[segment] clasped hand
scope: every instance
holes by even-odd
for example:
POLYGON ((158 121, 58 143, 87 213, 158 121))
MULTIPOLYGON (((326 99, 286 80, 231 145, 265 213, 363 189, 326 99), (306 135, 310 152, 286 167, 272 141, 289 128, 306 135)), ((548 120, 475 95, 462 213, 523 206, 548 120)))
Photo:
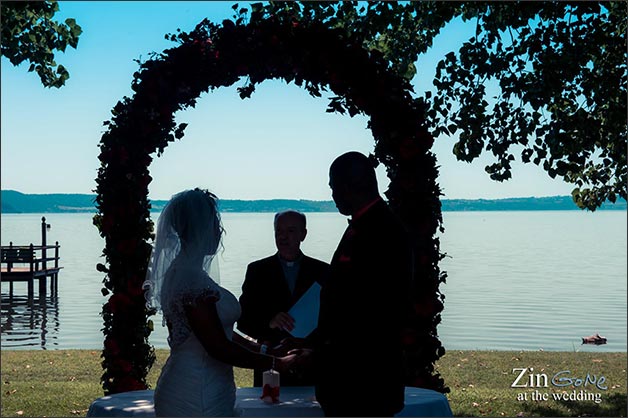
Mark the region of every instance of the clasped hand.
POLYGON ((278 357, 275 366, 279 373, 291 373, 298 370, 303 369, 307 367, 311 364, 312 358, 312 349, 295 349, 290 351, 286 355, 282 357, 278 357))
POLYGON ((281 372, 293 372, 293 371, 309 367, 312 361, 312 349, 306 348, 307 343, 306 339, 290 337, 282 340, 280 344, 271 349, 272 354, 278 356, 278 362, 276 363, 277 371, 281 372))
MULTIPOLYGON (((306 339, 290 337, 282 340, 279 345, 272 348, 270 353, 279 356, 276 363, 276 368, 280 373, 285 372, 293 372, 296 370, 306 368, 311 364, 312 350, 306 347, 306 339)), ((293 330, 295 325, 295 320, 291 315, 285 312, 280 312, 273 317, 269 323, 270 328, 278 329, 289 332, 293 330)))

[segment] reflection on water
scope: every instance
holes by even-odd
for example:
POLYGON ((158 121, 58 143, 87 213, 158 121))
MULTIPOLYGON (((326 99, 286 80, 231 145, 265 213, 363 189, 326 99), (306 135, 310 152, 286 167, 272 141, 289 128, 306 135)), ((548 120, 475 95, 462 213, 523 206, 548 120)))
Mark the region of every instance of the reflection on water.
POLYGON ((17 347, 29 348, 54 349, 58 344, 58 335, 60 323, 59 318, 59 299, 57 293, 36 295, 30 299, 25 295, 9 292, 1 292, 0 297, 0 319, 2 338, 2 345, 5 350, 17 347))

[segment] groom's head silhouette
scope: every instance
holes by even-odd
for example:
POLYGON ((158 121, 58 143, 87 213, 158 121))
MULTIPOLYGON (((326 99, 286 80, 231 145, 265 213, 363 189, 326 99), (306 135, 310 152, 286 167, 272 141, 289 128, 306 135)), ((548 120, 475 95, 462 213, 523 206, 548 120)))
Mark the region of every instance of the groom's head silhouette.
POLYGON ((340 213, 344 215, 353 215, 360 210, 379 197, 378 187, 373 162, 366 156, 356 151, 352 151, 344 154, 335 159, 330 167, 329 176, 329 185, 332 190, 332 197, 340 213))

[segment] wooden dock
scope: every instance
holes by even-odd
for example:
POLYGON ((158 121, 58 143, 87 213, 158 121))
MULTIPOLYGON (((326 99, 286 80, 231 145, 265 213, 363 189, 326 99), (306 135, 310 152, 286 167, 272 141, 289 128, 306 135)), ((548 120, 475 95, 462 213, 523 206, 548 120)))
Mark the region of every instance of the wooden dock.
POLYGON ((42 245, 32 245, 34 244, 15 246, 11 241, 9 246, 1 246, 0 262, 0 280, 3 282, 9 282, 9 290, 12 295, 14 282, 27 282, 29 299, 32 299, 34 295, 34 284, 35 280, 39 280, 39 297, 45 295, 47 281, 50 277, 50 290, 51 294, 56 294, 58 289, 58 272, 63 268, 59 266, 59 250, 60 246, 57 240, 54 245, 47 245, 46 240, 46 233, 50 225, 46 223, 45 217, 42 217, 42 245), (54 256, 48 257, 48 250, 54 250, 54 256))

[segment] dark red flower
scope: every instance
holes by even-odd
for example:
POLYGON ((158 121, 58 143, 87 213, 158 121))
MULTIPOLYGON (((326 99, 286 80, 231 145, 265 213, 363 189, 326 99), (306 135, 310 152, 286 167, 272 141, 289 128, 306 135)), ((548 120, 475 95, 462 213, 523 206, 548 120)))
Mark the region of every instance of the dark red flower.
POLYGON ((133 367, 131 363, 123 359, 119 359, 115 361, 115 367, 116 367, 120 370, 125 373, 128 373, 132 371, 133 367))
POLYGON ((404 176, 400 178, 399 183, 402 188, 408 191, 412 191, 415 189, 416 183, 417 183, 415 178, 407 176, 404 176))
POLYGON ((120 353, 120 349, 118 344, 117 343, 113 338, 113 337, 108 336, 104 341, 104 347, 107 352, 111 355, 114 356, 120 353))
POLYGON ((420 234, 424 235, 430 232, 430 224, 428 221, 424 221, 419 224, 419 226, 418 230, 420 234))
POLYGON ((162 105, 159 109, 159 113, 161 117, 166 117, 170 116, 172 112, 172 108, 170 106, 166 105, 162 105))
POLYGON ((432 301, 430 300, 424 300, 422 301, 414 304, 414 310, 417 315, 423 317, 429 316, 434 310, 434 305, 432 301))
POLYGON ((155 131, 155 127, 154 124, 145 123, 140 126, 140 130, 142 135, 144 136, 148 136, 149 135, 155 131))
POLYGON ((416 331, 412 329, 405 329, 402 334, 402 344, 405 346, 410 346, 416 343, 417 339, 416 331))
MULTIPOLYGON (((117 247, 116 247, 119 252, 124 255, 130 255, 134 254, 137 248, 137 240, 133 239, 129 239, 127 240, 123 240, 118 243, 117 247)), ((126 213, 128 214, 130 211, 127 210, 126 213)))
POLYGON ((151 182, 152 181, 152 177, 149 175, 144 175, 139 178, 139 182, 140 186, 144 187, 148 186, 151 182))
POLYGON ((412 386, 415 387, 420 387, 418 388, 426 387, 426 380, 422 377, 416 377, 412 382, 412 386))
POLYGON ((129 155, 127 149, 123 146, 119 146, 116 150, 116 154, 118 161, 123 163, 129 160, 129 155))
POLYGON ((135 378, 131 376, 127 375, 128 376, 123 376, 115 378, 114 385, 116 386, 117 392, 124 392, 138 390, 143 390, 147 389, 147 386, 135 378))
POLYGON ((121 292, 115 292, 109 299, 109 306, 112 313, 116 313, 122 310, 128 310, 128 309, 132 302, 128 295, 121 292))
POLYGON ((129 280, 129 282, 127 288, 128 292, 132 297, 136 297, 144 294, 144 290, 142 287, 143 283, 139 283, 129 280))
POLYGON ((420 154, 421 150, 416 140, 411 138, 406 138, 401 141, 399 149, 399 155, 402 160, 409 160, 414 158, 420 154))
POLYGON ((103 215, 100 228, 102 232, 106 234, 110 231, 114 224, 114 222, 113 217, 105 215, 103 215))

